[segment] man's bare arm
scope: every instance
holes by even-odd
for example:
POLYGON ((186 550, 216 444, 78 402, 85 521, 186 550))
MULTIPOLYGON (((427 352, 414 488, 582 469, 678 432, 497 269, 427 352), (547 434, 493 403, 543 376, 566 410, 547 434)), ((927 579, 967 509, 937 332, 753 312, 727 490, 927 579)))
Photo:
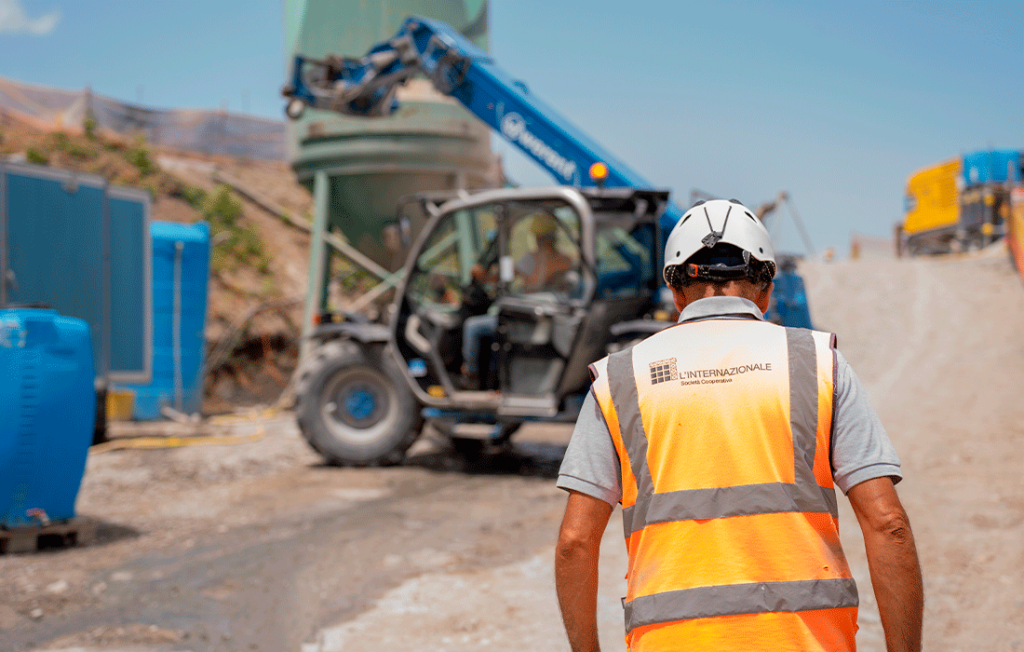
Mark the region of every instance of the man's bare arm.
POLYGON ((564 624, 573 652, 599 652, 599 646, 596 619, 596 608, 598 581, 598 566, 600 543, 612 511, 612 505, 600 499, 572 491, 569 496, 556 547, 555 568, 556 589, 564 624))
POLYGON ((921 571, 913 535, 907 515, 903 508, 890 478, 881 477, 858 484, 849 490, 848 495, 863 532, 871 578, 885 635, 888 652, 919 652, 921 648, 923 609, 923 589, 921 571))

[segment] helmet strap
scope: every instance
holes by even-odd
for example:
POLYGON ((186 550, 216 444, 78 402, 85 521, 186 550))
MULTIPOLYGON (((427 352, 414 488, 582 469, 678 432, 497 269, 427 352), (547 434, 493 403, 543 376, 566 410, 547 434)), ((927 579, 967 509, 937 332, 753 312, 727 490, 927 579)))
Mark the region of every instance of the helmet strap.
POLYGON ((711 264, 704 264, 688 263, 685 267, 686 275, 691 278, 712 281, 724 281, 742 278, 754 278, 754 269, 750 262, 752 257, 749 251, 742 250, 743 265, 727 265, 719 263, 711 264))
POLYGON ((692 278, 707 281, 718 282, 738 279, 749 278, 753 275, 749 262, 742 265, 705 265, 690 263, 685 265, 686 276, 692 278))

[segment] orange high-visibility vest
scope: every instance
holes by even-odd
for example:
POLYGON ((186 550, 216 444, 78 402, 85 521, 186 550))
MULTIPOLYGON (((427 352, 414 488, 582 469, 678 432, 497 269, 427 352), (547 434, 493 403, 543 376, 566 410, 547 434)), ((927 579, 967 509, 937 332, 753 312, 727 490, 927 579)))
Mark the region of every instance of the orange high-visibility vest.
POLYGON ((783 327, 754 319, 713 319, 678 324, 592 365, 594 393, 609 427, 621 464, 623 522, 629 559, 625 600, 626 640, 631 652, 674 650, 750 651, 755 650, 855 650, 858 594, 839 541, 837 500, 832 480, 830 457, 836 364, 833 334, 783 327))

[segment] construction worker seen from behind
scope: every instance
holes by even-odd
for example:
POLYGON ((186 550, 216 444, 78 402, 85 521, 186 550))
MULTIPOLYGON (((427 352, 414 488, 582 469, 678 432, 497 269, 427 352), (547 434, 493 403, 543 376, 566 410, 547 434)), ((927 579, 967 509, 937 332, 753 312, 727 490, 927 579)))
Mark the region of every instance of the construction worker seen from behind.
POLYGON ((625 611, 626 645, 631 652, 679 650, 724 652, 757 650, 854 651, 859 596, 840 543, 835 483, 848 496, 863 533, 872 582, 889 652, 920 650, 923 597, 921 573, 910 523, 893 486, 902 478, 898 458, 862 386, 829 333, 784 327, 764 321, 776 267, 770 236, 752 212, 736 201, 715 200, 696 204, 680 220, 667 239, 664 274, 680 313, 678 323, 590 366, 593 380, 559 472, 558 485, 570 493, 555 555, 557 596, 573 651, 599 650, 596 620, 599 547, 614 505, 621 503, 628 560, 625 611))

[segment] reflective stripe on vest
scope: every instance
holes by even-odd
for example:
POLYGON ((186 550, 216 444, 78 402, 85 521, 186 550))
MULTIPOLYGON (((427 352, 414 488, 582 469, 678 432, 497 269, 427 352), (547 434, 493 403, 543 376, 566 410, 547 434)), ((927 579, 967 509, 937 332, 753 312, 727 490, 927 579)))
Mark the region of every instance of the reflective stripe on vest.
POLYGON ((833 335, 800 329, 787 329, 755 320, 709 320, 678 325, 594 364, 594 391, 613 437, 622 468, 624 533, 630 558, 629 589, 625 603, 627 632, 654 624, 731 615, 786 613, 856 608, 857 592, 838 541, 837 504, 829 463, 835 371, 833 335), (723 459, 699 459, 708 448, 723 459), (656 440, 647 439, 652 423, 656 440))

